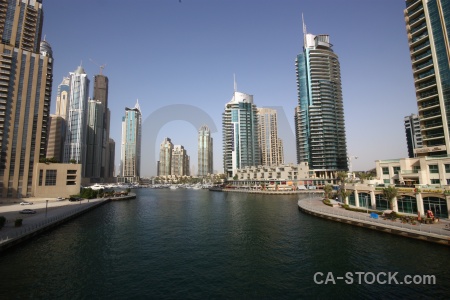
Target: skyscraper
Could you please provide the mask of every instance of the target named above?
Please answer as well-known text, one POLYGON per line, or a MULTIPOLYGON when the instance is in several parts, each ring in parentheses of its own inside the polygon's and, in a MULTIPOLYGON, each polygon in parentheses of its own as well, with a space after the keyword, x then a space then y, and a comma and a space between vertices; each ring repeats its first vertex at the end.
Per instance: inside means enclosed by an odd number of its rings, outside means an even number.
POLYGON ((420 129, 420 124, 418 116, 416 114, 412 114, 409 116, 404 117, 405 132, 406 134, 408 153, 408 157, 412 158, 417 156, 415 152, 415 150, 422 147, 422 139, 420 129))
MULTIPOLYGON (((109 181, 113 178, 109 176, 111 173, 110 169, 114 169, 114 165, 110 165, 110 161, 111 161, 109 156, 111 152, 109 150, 110 124, 110 111, 108 107, 108 97, 109 81, 108 77, 107 77, 102 74, 103 65, 100 70, 100 74, 94 76, 94 90, 93 99, 100 101, 104 107, 104 112, 102 130, 102 153, 100 171, 100 175, 105 181, 109 181)), ((113 156, 112 161, 114 161, 114 157, 113 156)))
POLYGON ((102 167, 103 147, 104 123, 105 106, 102 102, 95 100, 88 100, 88 107, 87 129, 86 134, 86 163, 84 167, 85 171, 83 175, 87 178, 91 178, 92 183, 100 181, 102 167))
POLYGON ((259 143, 261 151, 261 163, 265 166, 269 166, 280 165, 284 163, 284 159, 282 139, 278 138, 277 117, 277 112, 275 109, 265 108, 258 108, 259 128, 259 143))
POLYGON ((158 171, 157 175, 160 176, 164 176, 171 175, 172 150, 174 146, 170 138, 166 137, 160 146, 160 152, 158 164, 158 171))
POLYGON ((223 156, 224 171, 228 177, 232 177, 236 175, 236 170, 248 166, 256 166, 260 164, 260 150, 258 140, 258 124, 257 109, 255 104, 253 104, 253 96, 236 91, 236 84, 232 99, 225 106, 225 110, 222 116, 223 140, 223 156))
POLYGON ((69 73, 69 94, 67 108, 67 121, 64 151, 64 162, 67 163, 74 161, 81 164, 83 177, 85 177, 86 151, 86 133, 87 111, 89 87, 89 80, 83 68, 80 65, 75 71, 69 73))
POLYGON ((0 54, 2 62, 0 66, 0 126, 0 197, 12 197, 33 196, 34 167, 41 157, 46 156, 48 122, 50 110, 52 83, 52 68, 53 62, 51 46, 45 41, 41 41, 41 35, 43 20, 42 1, 24 0, 20 1, 1 1, 0 6, 0 54))
POLYGON ((69 95, 70 86, 70 82, 69 77, 64 77, 62 82, 58 87, 58 92, 56 100, 56 113, 54 113, 58 116, 60 116, 65 120, 67 120, 67 116, 68 110, 67 108, 69 95))
POLYGON ((171 170, 170 175, 177 175, 179 176, 190 175, 189 168, 189 159, 186 151, 182 145, 175 145, 172 150, 171 161, 171 170))
POLYGON ((54 158, 58 162, 62 162, 63 158, 63 153, 65 138, 66 123, 64 119, 60 116, 56 115, 50 115, 50 117, 48 125, 49 129, 47 150, 46 154, 46 158, 54 158))
POLYGON ((137 102, 134 108, 125 107, 125 115, 122 120, 122 133, 121 156, 120 178, 119 176, 117 181, 121 182, 132 183, 139 182, 140 178, 141 145, 141 133, 142 117, 139 104, 137 102))
POLYGON ((307 162, 310 169, 314 169, 320 172, 330 173, 340 170, 348 170, 347 159, 346 140, 340 70, 340 65, 337 55, 333 52, 328 35, 317 35, 308 34, 304 25, 304 43, 303 52, 296 57, 296 67, 298 94, 298 105, 295 112, 297 157, 298 163, 307 162))
POLYGON ((198 134, 198 176, 205 176, 209 174, 213 174, 213 140, 209 128, 205 125, 200 127, 198 134))
POLYGON ((420 123, 423 146, 420 150, 416 148, 416 155, 423 156, 445 155, 450 154, 450 67, 450 25, 450 6, 448 1, 436 0, 407 0, 404 13, 409 44, 420 123))

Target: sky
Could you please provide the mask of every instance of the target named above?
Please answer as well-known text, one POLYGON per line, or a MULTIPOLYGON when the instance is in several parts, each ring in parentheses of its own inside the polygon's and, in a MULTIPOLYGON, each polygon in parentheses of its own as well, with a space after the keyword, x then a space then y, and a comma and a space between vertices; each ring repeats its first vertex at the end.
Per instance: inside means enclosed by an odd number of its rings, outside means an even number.
POLYGON ((340 61, 348 155, 352 157, 352 171, 362 171, 374 168, 376 160, 407 157, 407 147, 403 121, 405 116, 418 112, 417 108, 403 12, 405 0, 180 0, 76 0, 44 0, 44 20, 43 35, 53 48, 54 68, 51 112, 55 113, 57 89, 63 78, 82 64, 91 81, 90 94, 92 98, 93 78, 104 64, 103 74, 109 77, 109 107, 111 111, 111 136, 116 142, 115 157, 117 172, 120 159, 121 123, 126 107, 133 107, 138 100, 143 118, 141 176, 155 176, 160 144, 166 136, 176 145, 183 145, 190 156, 193 174, 197 173, 197 141, 198 129, 203 123, 211 126, 214 143, 214 170, 222 173, 222 111, 233 95, 235 74, 238 91, 253 95, 257 107, 277 107, 279 120, 279 136, 283 139, 286 163, 296 163, 294 124, 294 109, 298 102, 295 69, 295 57, 302 51, 303 43, 302 14, 309 34, 328 34, 340 61))

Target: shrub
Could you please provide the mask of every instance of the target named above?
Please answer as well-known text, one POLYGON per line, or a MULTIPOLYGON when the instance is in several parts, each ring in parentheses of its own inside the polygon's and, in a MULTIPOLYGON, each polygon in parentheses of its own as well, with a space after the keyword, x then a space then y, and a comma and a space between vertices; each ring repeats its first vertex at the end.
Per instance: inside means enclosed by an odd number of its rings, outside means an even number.
POLYGON ((15 222, 15 227, 19 227, 23 225, 22 224, 23 219, 16 219, 15 222))

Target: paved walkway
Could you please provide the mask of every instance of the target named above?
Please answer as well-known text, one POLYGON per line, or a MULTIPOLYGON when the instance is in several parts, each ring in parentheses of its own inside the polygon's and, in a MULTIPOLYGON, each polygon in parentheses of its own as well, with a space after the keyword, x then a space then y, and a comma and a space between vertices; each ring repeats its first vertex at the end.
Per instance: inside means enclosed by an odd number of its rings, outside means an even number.
POLYGON ((447 228, 450 227, 450 220, 442 220, 438 223, 430 224, 425 224, 417 223, 417 225, 407 224, 401 223, 400 220, 393 221, 384 219, 380 217, 377 219, 370 218, 370 214, 363 212, 357 212, 346 210, 341 207, 331 207, 323 203, 321 199, 304 199, 298 201, 298 206, 303 209, 324 215, 354 222, 361 222, 369 225, 380 226, 385 228, 399 230, 408 233, 418 234, 432 237, 446 239, 450 241, 450 230, 447 228))
POLYGON ((98 199, 84 200, 75 202, 71 202, 67 200, 59 201, 52 199, 46 202, 46 199, 28 198, 27 201, 34 203, 31 205, 21 205, 17 203, 13 204, 6 204, 0 205, 0 216, 4 216, 7 220, 6 224, 0 231, 0 244, 8 240, 24 235, 31 231, 44 227, 52 222, 56 222, 75 214, 88 209, 93 206, 98 205, 102 202, 107 201, 107 199, 98 199), (20 211, 24 209, 31 209, 36 211, 36 214, 21 214, 20 211), (23 219, 21 227, 15 227, 15 219, 23 219))

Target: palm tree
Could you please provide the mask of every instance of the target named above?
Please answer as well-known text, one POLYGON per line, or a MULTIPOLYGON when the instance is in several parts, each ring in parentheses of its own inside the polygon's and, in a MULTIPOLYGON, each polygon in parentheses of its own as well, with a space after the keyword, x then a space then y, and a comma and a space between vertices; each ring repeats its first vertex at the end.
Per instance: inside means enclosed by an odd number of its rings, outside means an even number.
POLYGON ((337 171, 336 178, 337 178, 339 183, 344 184, 346 182, 347 174, 345 171, 339 171, 338 173, 337 171))
POLYGON ((390 186, 383 189, 383 195, 388 201, 390 205, 390 209, 393 210, 394 204, 394 200, 398 193, 398 189, 394 186, 390 186))
POLYGON ((341 196, 342 200, 345 204, 348 204, 347 200, 346 202, 347 197, 351 195, 352 191, 348 190, 348 192, 345 188, 341 188, 339 192, 341 196))
POLYGON ((330 198, 331 194, 331 193, 333 189, 332 185, 328 185, 330 184, 326 185, 325 185, 323 189, 325 194, 325 198, 328 199, 330 198))

